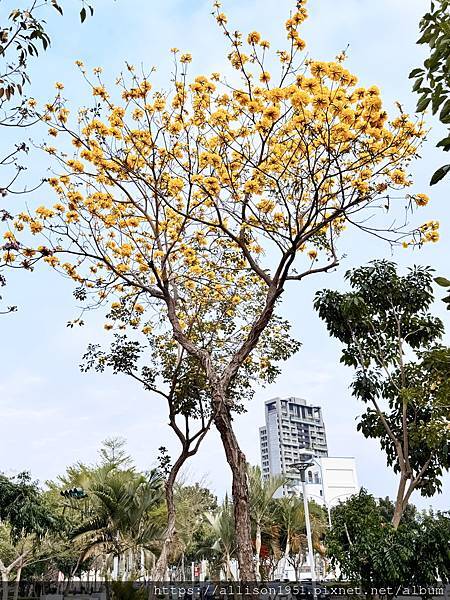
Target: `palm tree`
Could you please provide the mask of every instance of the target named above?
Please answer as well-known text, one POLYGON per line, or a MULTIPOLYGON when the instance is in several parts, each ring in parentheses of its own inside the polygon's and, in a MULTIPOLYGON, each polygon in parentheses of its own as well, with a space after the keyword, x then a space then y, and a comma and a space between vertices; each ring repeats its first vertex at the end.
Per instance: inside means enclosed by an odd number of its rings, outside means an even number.
POLYGON ((100 554, 107 560, 117 556, 119 561, 119 570, 127 573, 141 563, 142 556, 145 564, 154 554, 163 529, 164 519, 162 507, 163 491, 163 481, 158 472, 152 471, 145 475, 136 473, 133 469, 122 470, 110 465, 105 465, 91 472, 85 483, 85 490, 87 494, 87 507, 83 522, 72 531, 71 537, 80 543, 82 550, 81 559, 100 554), (121 558, 126 558, 126 565, 121 565, 121 558))
POLYGON ((231 559, 235 553, 236 549, 236 543, 234 519, 233 506, 226 495, 222 505, 215 513, 207 513, 206 517, 209 523, 213 533, 214 542, 212 549, 217 555, 221 566, 225 572, 225 580, 233 579, 231 568, 231 559))
MULTIPOLYGON (((277 525, 271 528, 274 546, 280 548, 284 545, 282 573, 284 571, 289 561, 295 569, 297 579, 299 575, 298 571, 303 561, 307 546, 306 525, 303 499, 292 495, 275 500, 271 506, 274 521, 277 525)), ((310 501, 309 506, 313 548, 322 555, 324 550, 322 542, 323 536, 327 528, 326 516, 324 510, 316 502, 310 501)))
POLYGON ((288 480, 285 476, 281 475, 270 476, 266 479, 263 478, 260 466, 248 466, 250 506, 250 514, 255 527, 255 539, 256 561, 255 568, 257 577, 261 579, 260 568, 262 533, 263 527, 269 515, 269 508, 272 500, 275 494, 288 480))

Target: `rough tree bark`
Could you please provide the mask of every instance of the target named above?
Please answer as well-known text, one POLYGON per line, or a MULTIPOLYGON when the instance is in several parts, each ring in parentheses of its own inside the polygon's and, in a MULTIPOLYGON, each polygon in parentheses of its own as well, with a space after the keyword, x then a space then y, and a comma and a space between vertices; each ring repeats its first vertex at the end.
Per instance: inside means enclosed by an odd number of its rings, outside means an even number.
POLYGON ((176 531, 176 512, 174 498, 174 487, 177 476, 184 463, 193 454, 184 448, 171 469, 165 485, 165 495, 167 511, 167 525, 160 554, 153 570, 152 577, 153 581, 164 581, 166 577, 168 563, 176 531))
POLYGON ((176 509, 174 499, 174 488, 177 476, 186 461, 197 453, 201 443, 209 430, 212 422, 212 418, 205 419, 202 406, 200 406, 201 414, 201 427, 193 434, 190 433, 189 422, 189 417, 185 417, 185 428, 184 433, 177 424, 172 394, 168 398, 170 409, 170 426, 174 431, 180 441, 182 449, 177 459, 171 468, 165 486, 165 496, 167 511, 167 523, 160 555, 152 571, 152 577, 154 581, 161 581, 165 580, 168 563, 176 531, 176 509))
POLYGON ((244 581, 255 581, 256 579, 251 532, 251 525, 249 507, 249 491, 247 473, 247 464, 245 456, 240 448, 232 427, 230 412, 224 399, 221 395, 219 399, 215 398, 215 408, 214 423, 220 435, 228 463, 232 472, 232 491, 235 525, 235 530, 240 533, 236 536, 237 546, 237 555, 239 566, 239 580, 244 581))

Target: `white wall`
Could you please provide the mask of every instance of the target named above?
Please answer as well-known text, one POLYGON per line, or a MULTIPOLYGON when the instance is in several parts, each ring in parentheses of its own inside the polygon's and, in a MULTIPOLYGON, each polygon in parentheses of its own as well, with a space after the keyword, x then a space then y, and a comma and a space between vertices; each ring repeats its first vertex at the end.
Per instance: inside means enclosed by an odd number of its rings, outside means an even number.
POLYGON ((358 492, 359 488, 356 469, 356 460, 352 457, 322 457, 320 461, 322 468, 322 476, 323 480, 322 484, 324 501, 328 506, 332 507, 352 495, 358 492))

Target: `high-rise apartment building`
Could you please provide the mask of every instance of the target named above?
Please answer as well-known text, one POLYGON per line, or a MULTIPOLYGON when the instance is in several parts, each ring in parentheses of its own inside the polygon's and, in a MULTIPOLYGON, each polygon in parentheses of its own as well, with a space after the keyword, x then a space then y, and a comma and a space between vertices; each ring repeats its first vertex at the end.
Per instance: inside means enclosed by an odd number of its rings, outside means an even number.
MULTIPOLYGON (((275 398, 265 402, 265 426, 260 428, 260 441, 262 470, 264 478, 270 475, 284 474, 291 479, 293 484, 298 483, 298 475, 291 471, 291 464, 300 461, 301 450, 308 449, 317 458, 328 456, 325 428, 320 407, 309 404, 306 400, 295 397, 284 398, 275 398)), ((318 475, 307 473, 311 477, 318 477, 318 475)), ((313 480, 308 483, 320 483, 313 480)))

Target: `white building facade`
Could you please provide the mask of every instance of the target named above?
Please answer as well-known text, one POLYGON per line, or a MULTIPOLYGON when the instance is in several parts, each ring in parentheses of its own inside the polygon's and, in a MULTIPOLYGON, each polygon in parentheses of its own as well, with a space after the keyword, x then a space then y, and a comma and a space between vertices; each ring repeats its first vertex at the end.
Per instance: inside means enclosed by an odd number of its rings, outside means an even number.
POLYGON ((310 404, 304 399, 296 397, 288 398, 274 398, 265 402, 265 426, 260 428, 260 443, 262 472, 265 479, 271 475, 283 474, 289 478, 289 484, 278 493, 279 496, 297 492, 301 485, 299 474, 292 465, 301 461, 303 454, 308 453, 313 456, 313 464, 306 472, 307 491, 310 498, 326 506, 331 507, 359 491, 355 459, 351 457, 329 457, 325 427, 321 407, 310 404))
POLYGON ((270 475, 284 474, 292 480, 292 484, 296 485, 298 477, 291 469, 292 464, 299 461, 301 453, 306 449, 310 450, 315 457, 326 457, 328 453, 325 429, 321 408, 310 404, 304 399, 295 397, 283 398, 275 398, 265 402, 265 426, 260 428, 260 443, 262 470, 263 475, 266 479, 270 475))

